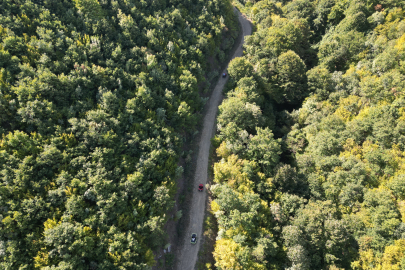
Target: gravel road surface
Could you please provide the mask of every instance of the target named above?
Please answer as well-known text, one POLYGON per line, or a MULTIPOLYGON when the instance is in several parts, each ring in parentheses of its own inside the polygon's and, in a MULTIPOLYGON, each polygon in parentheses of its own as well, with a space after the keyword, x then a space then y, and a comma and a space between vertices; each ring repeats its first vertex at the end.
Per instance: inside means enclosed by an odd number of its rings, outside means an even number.
MULTIPOLYGON (((211 95, 210 99, 207 105, 207 112, 204 118, 203 124, 203 128, 200 140, 197 161, 197 167, 195 171, 194 182, 194 187, 191 195, 193 196, 192 203, 189 213, 190 213, 190 221, 185 233, 182 246, 177 255, 177 270, 194 270, 201 241, 204 216, 207 194, 205 188, 205 184, 207 183, 209 154, 211 139, 214 134, 214 128, 217 111, 222 98, 222 91, 229 77, 223 78, 221 76, 211 95), (198 240, 196 245, 192 245, 190 242, 192 232, 198 234, 198 240), (204 185, 204 191, 200 193, 197 189, 199 183, 204 185)), ((242 56, 243 52, 242 46, 244 42, 244 37, 251 34, 252 28, 250 23, 239 11, 235 9, 238 15, 238 19, 242 28, 242 38, 237 48, 232 57, 233 58, 242 56)))

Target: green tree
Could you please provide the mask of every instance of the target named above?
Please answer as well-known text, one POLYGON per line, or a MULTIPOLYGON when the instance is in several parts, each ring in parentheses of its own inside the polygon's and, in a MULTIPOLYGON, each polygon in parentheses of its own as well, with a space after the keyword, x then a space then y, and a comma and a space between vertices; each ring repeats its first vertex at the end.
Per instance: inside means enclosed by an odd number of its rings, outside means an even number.
POLYGON ((246 103, 241 99, 237 97, 231 97, 224 101, 219 107, 219 115, 217 119, 218 123, 219 130, 221 130, 225 127, 230 123, 234 122, 238 128, 242 130, 247 130, 251 135, 254 131, 256 126, 260 125, 262 118, 262 113, 260 107, 253 103, 246 103))
POLYGON ((315 93, 320 97, 318 98, 324 99, 328 98, 330 91, 331 93, 334 89, 333 87, 332 76, 326 68, 323 68, 319 66, 316 66, 316 67, 308 71, 306 75, 307 75, 308 81, 308 88, 310 92, 315 93))
POLYGON ((274 168, 279 162, 279 156, 281 153, 281 139, 274 139, 273 134, 270 129, 266 128, 264 129, 256 128, 257 135, 253 136, 250 141, 248 145, 247 156, 249 159, 254 160, 261 166, 263 172, 268 176, 272 175, 274 168))
POLYGON ((282 54, 278 57, 276 68, 276 75, 273 76, 273 80, 275 84, 274 90, 272 90, 272 94, 277 101, 281 103, 284 102, 293 103, 297 103, 305 98, 308 94, 308 89, 306 81, 306 68, 304 63, 296 53, 292 51, 287 52, 282 54))
POLYGON ((242 57, 237 57, 230 62, 228 68, 229 75, 237 82, 241 79, 245 77, 249 77, 253 76, 253 67, 246 58, 242 57))

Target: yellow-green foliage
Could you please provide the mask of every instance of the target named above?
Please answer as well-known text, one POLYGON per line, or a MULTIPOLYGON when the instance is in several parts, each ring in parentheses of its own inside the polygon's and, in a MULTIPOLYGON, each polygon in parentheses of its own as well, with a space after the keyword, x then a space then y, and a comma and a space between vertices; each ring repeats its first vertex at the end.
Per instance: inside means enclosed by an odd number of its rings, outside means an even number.
POLYGON ((248 179, 247 173, 243 172, 243 166, 244 162, 249 162, 239 159, 237 155, 232 155, 227 158, 222 160, 214 165, 214 176, 215 174, 214 181, 220 183, 227 182, 229 186, 237 188, 243 185, 247 186, 250 190, 253 183, 248 179))
MULTIPOLYGON (((263 122, 254 122, 261 128, 270 122, 274 112, 276 122, 273 133, 285 143, 281 163, 267 171, 263 170, 263 158, 254 159, 255 151, 251 147, 256 134, 253 128, 244 126, 233 119, 219 126, 217 154, 222 159, 213 166, 217 185, 212 188, 215 198, 212 208, 218 218, 220 231, 215 253, 218 267, 224 269, 241 269, 241 255, 247 246, 257 261, 263 254, 263 246, 245 244, 248 228, 234 223, 242 208, 236 198, 247 200, 251 194, 259 194, 264 201, 257 215, 268 212, 272 222, 255 226, 256 231, 267 230, 274 235, 279 246, 277 260, 269 252, 265 255, 267 262, 259 261, 269 269, 342 269, 404 269, 405 175, 405 5, 403 1, 370 2, 349 0, 327 1, 320 0, 275 2, 264 1, 235 1, 255 24, 257 32, 246 39, 244 65, 232 62, 232 70, 252 65, 253 71, 230 74, 235 83, 225 103, 246 102, 249 98, 238 92, 246 77, 256 79, 258 97, 252 98, 263 111, 263 122), (297 61, 282 61, 286 52, 303 61, 305 73, 296 71, 297 61), (295 88, 299 89, 301 106, 296 106, 294 111, 288 110, 295 100, 287 98, 295 88), (275 104, 268 112, 260 101, 263 97, 266 105, 275 104), (286 70, 295 70, 288 77, 286 70), (268 262, 276 260, 277 267, 268 262), (235 252, 237 256, 227 255, 235 252)), ((223 109, 219 115, 220 120, 226 116, 223 109)), ((240 219, 237 224, 245 224, 240 219)))
POLYGON ((401 239, 402 240, 396 240, 393 245, 386 246, 382 255, 383 256, 378 256, 372 249, 362 250, 360 252, 360 256, 359 260, 353 262, 352 265, 353 269, 370 270, 401 270, 402 261, 405 255, 405 240, 401 239))

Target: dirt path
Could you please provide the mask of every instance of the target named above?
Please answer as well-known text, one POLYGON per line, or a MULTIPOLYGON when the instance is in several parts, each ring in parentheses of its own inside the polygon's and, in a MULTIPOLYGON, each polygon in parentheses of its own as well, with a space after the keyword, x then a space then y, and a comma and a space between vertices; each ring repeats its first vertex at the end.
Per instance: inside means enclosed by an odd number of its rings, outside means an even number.
MULTIPOLYGON (((203 123, 203 128, 199 144, 199 150, 197 160, 197 167, 195 171, 194 182, 194 187, 192 193, 193 198, 190 210, 190 221, 188 226, 184 235, 183 244, 177 255, 177 270, 193 270, 197 261, 197 257, 200 246, 207 194, 205 188, 205 184, 207 183, 209 154, 211 139, 214 134, 214 126, 218 107, 222 99, 222 92, 223 88, 226 83, 228 78, 220 78, 211 95, 208 105, 206 114, 203 123), (192 233, 196 233, 198 236, 198 240, 196 245, 192 245, 190 242, 192 233), (198 192, 197 187, 199 183, 204 184, 204 192, 198 192)), ((240 24, 242 28, 242 38, 232 58, 242 56, 243 52, 242 46, 244 41, 244 37, 251 34, 252 28, 250 23, 240 12, 236 10, 240 24)))

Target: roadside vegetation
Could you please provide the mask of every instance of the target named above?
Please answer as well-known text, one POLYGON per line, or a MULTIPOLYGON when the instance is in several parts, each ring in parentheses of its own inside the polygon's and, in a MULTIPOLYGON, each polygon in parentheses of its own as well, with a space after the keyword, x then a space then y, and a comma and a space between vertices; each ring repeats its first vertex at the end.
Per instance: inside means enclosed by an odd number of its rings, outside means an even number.
POLYGON ((236 3, 255 24, 257 31, 245 41, 245 56, 232 60, 228 70, 232 86, 228 88, 225 99, 219 109, 216 153, 221 158, 214 166, 214 185, 210 187, 214 197, 211 207, 217 219, 219 229, 214 251, 215 265, 219 269, 405 269, 405 98, 405 1, 311 0, 281 1, 264 0, 260 1, 240 1, 236 3))

